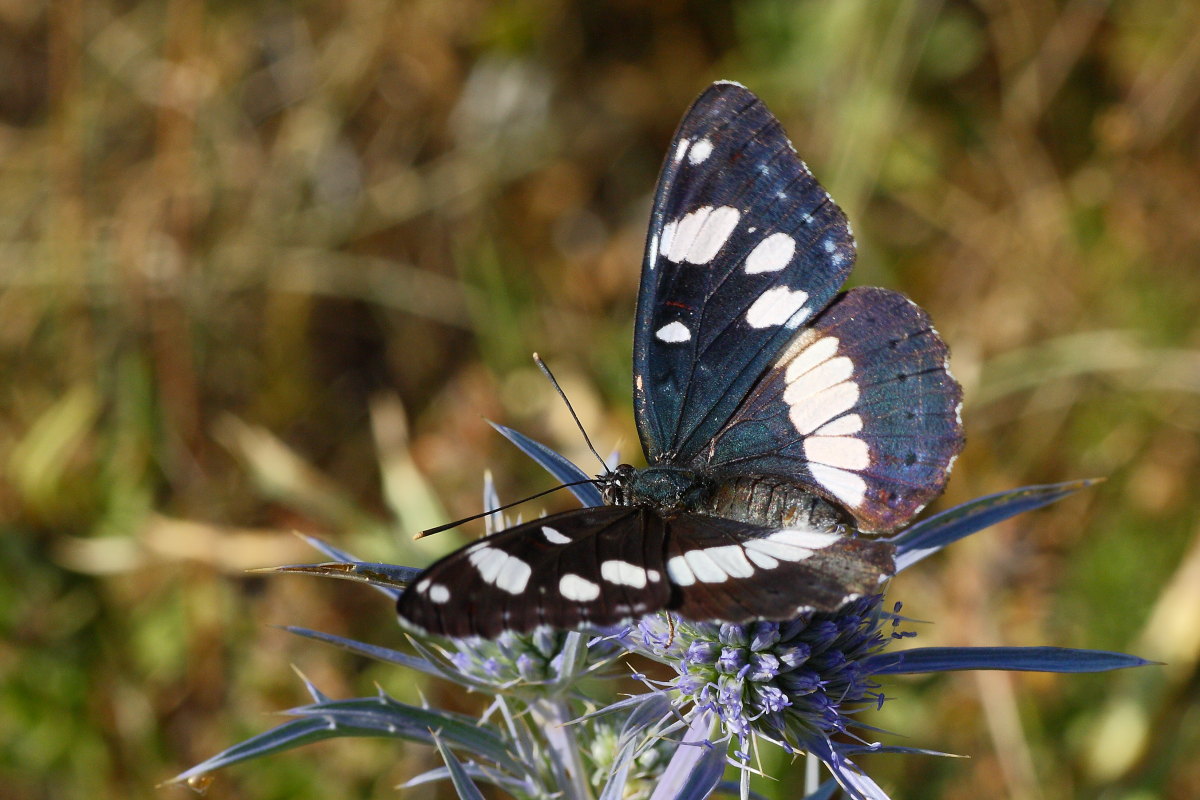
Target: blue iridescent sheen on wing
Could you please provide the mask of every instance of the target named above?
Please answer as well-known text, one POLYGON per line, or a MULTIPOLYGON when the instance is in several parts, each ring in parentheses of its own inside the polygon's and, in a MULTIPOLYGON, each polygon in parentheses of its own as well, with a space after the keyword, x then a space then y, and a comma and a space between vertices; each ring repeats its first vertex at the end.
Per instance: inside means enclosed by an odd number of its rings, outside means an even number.
POLYGON ((853 239, 845 216, 796 155, 779 122, 756 96, 736 83, 715 83, 694 103, 677 130, 665 162, 653 208, 637 309, 634 350, 634 403, 640 437, 649 463, 688 461, 704 448, 798 327, 817 314, 835 295, 852 267, 855 254, 853 239))
POLYGON ((856 288, 838 298, 811 326, 799 333, 695 464, 717 471, 787 475, 839 503, 855 516, 862 530, 881 531, 899 528, 942 491, 951 465, 962 447, 961 389, 948 370, 946 347, 921 309, 899 293, 879 288, 856 288))

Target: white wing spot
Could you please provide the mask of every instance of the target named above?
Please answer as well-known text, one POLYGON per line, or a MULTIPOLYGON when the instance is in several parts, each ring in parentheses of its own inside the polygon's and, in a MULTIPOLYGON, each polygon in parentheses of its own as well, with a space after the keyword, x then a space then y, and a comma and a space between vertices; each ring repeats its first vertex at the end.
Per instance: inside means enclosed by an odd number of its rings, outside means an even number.
POLYGON ((867 442, 851 436, 811 436, 804 439, 804 451, 807 461, 845 469, 860 471, 869 467, 871 462, 867 442))
POLYGON ((775 560, 791 562, 799 562, 811 557, 816 550, 824 549, 840 539, 839 534, 803 528, 787 528, 776 531, 765 537, 746 541, 743 546, 751 560, 763 566, 760 561, 770 563, 763 568, 770 568, 776 566, 775 560))
POLYGON ((515 595, 523 593, 526 587, 532 571, 528 564, 517 557, 509 555, 496 581, 496 587, 515 595))
POLYGON ((696 141, 691 147, 688 153, 688 160, 693 165, 698 164, 706 160, 711 154, 714 148, 712 143, 708 138, 703 138, 696 141))
POLYGON ((754 248, 746 259, 744 269, 747 274, 753 274, 765 272, 775 272, 783 269, 791 262, 796 250, 796 243, 793 237, 788 234, 780 232, 766 237, 754 248))
POLYGON ((661 236, 658 241, 657 251, 659 255, 669 258, 669 254, 679 225, 679 221, 673 221, 663 226, 661 236))
POLYGON ((862 504, 866 493, 866 482, 859 476, 839 468, 818 464, 809 464, 808 468, 814 479, 824 488, 850 508, 856 508, 862 504))
POLYGON ((679 163, 683 158, 688 149, 689 145, 691 144, 691 140, 684 138, 677 143, 673 159, 675 163, 679 163))
MULTIPOLYGON (((785 364, 784 381, 787 385, 782 397, 790 409, 789 417, 798 432, 804 434, 816 432, 823 436, 836 436, 856 433, 862 429, 863 421, 858 414, 842 415, 854 406, 860 395, 858 384, 850 379, 854 374, 854 364, 848 357, 836 355, 839 342, 835 337, 814 338, 807 334, 801 336, 779 361, 776 366, 785 364)), ((817 444, 818 449, 825 445, 817 444)))
POLYGON ((785 376, 785 382, 790 384, 803 374, 836 355, 839 342, 837 338, 829 336, 814 340, 812 333, 808 332, 798 337, 795 344, 788 348, 778 364, 787 364, 785 376))
POLYGON ((748 309, 745 316, 747 323, 753 328, 759 329, 772 326, 785 325, 790 328, 795 328, 811 313, 802 307, 810 295, 802 290, 791 290, 784 286, 776 286, 760 295, 748 309))
POLYGON ((655 570, 647 570, 647 576, 650 582, 655 583, 659 582, 661 580, 661 576, 659 572, 655 570))
POLYGON ((809 434, 827 422, 852 408, 857 402, 860 394, 858 385, 850 380, 835 385, 814 394, 803 397, 788 398, 791 387, 785 391, 785 400, 791 405, 789 417, 797 431, 802 434, 809 434))
POLYGON ((636 565, 622 560, 610 560, 601 563, 601 577, 611 583, 632 586, 636 588, 644 588, 647 583, 647 571, 636 565))
POLYGON ((793 546, 783 542, 776 541, 768 537, 764 539, 751 540, 744 543, 744 547, 751 558, 758 556, 795 563, 805 560, 813 555, 813 550, 806 548, 793 546))
POLYGON ((727 545, 707 548, 703 552, 722 570, 731 577, 738 578, 747 578, 754 574, 754 567, 747 559, 742 547, 738 545, 727 545))
POLYGON ((753 539, 742 544, 746 549, 746 553, 756 553, 771 558, 794 563, 812 557, 813 548, 807 546, 804 538, 793 534, 802 534, 806 531, 794 528, 785 528, 760 539, 753 539))
POLYGON ((823 243, 823 249, 826 251, 824 252, 832 254, 836 248, 836 243, 830 238, 826 238, 823 243))
POLYGON ((724 245, 740 220, 741 214, 737 209, 729 206, 716 207, 704 206, 665 226, 659 250, 668 260, 677 263, 708 264, 724 245))
POLYGON ((703 549, 695 549, 684 552, 684 557, 691 570, 697 579, 706 583, 719 583, 727 580, 728 575, 712 557, 703 549))
POLYGON ((447 587, 441 584, 433 584, 429 590, 429 599, 434 603, 439 604, 443 604, 449 601, 450 597, 450 593, 447 587))
POLYGON ((786 528, 772 533, 768 538, 773 541, 813 550, 819 550, 824 549, 834 544, 844 537, 840 534, 826 531, 822 531, 806 528, 786 528))
POLYGON ((813 432, 817 436, 845 436, 860 432, 863 428, 863 419, 858 413, 846 414, 824 425, 813 432))
POLYGON ((427 578, 422 580, 416 584, 415 589, 418 593, 423 594, 427 592, 430 585, 430 580, 427 578))
POLYGON ((767 554, 751 548, 746 548, 746 554, 750 561, 760 568, 769 570, 773 569, 779 565, 779 561, 771 556, 767 554))
POLYGON ((851 379, 854 373, 854 364, 848 357, 842 356, 826 360, 803 373, 798 373, 793 377, 791 368, 785 375, 785 381, 788 385, 784 393, 784 399, 791 407, 836 385, 851 379))
POLYGON ((486 545, 475 545, 468 551, 468 560, 478 571, 485 582, 490 584, 494 583, 504 563, 507 559, 507 555, 501 551, 486 545))
POLYGON ((696 583, 696 575, 694 574, 683 556, 674 556, 668 560, 666 567, 667 573, 672 582, 680 586, 688 586, 696 583))
POLYGON ((531 567, 519 558, 492 547, 484 547, 469 554, 468 561, 475 566, 484 581, 512 594, 519 594, 523 592, 531 575, 531 567))
POLYGON ((766 537, 747 541, 743 545, 749 558, 761 567, 769 569, 778 565, 778 561, 799 562, 811 557, 816 550, 824 549, 835 542, 840 538, 839 534, 800 528, 789 528, 776 531, 766 537))
POLYGON ((542 526, 542 532, 544 537, 550 544, 559 545, 569 544, 572 540, 554 528, 547 526, 542 526))
POLYGON ((559 592, 566 599, 578 602, 588 602, 596 599, 600 593, 600 586, 576 574, 568 573, 562 576, 559 583, 559 592))
POLYGON ((691 338, 691 332, 689 328, 680 321, 674 321, 659 329, 656 333, 656 338, 667 343, 680 343, 689 341, 691 338))

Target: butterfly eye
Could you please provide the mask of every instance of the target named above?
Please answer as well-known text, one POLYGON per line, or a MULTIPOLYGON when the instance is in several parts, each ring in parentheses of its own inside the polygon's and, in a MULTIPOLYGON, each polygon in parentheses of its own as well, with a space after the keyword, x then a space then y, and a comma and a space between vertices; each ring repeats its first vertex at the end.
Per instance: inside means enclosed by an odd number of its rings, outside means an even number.
POLYGON ((621 464, 609 475, 602 487, 602 491, 606 503, 610 505, 629 505, 629 494, 635 470, 630 464, 621 464))

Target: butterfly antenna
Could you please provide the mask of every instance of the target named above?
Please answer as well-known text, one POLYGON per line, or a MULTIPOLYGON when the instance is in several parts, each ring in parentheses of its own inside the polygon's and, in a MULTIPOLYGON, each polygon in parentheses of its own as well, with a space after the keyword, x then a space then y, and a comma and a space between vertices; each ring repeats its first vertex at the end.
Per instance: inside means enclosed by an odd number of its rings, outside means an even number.
POLYGON ((582 435, 589 449, 601 464, 606 475, 610 472, 607 462, 601 457, 595 448, 568 398, 551 371, 538 354, 534 352, 533 359, 539 368, 550 382, 566 406, 582 435))
POLYGON ((424 530, 414 536, 415 540, 456 527, 464 523, 485 517, 496 512, 502 511, 528 501, 565 488, 591 483, 594 484, 599 482, 593 479, 589 479, 562 484, 524 498, 483 512, 432 528, 424 530))

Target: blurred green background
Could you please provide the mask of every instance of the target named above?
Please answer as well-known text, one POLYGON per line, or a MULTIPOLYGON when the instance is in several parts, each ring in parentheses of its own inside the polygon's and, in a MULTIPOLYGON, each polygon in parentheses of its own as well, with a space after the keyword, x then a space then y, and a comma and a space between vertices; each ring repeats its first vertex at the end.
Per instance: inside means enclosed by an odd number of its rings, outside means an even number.
MULTIPOLYGON (((359 586, 247 575, 247 568, 316 559, 290 531, 316 533, 367 558, 422 565, 456 542, 452 533, 413 545, 411 532, 477 510, 483 470, 490 466, 506 499, 551 483, 484 423, 484 416, 519 428, 591 466, 569 419, 528 358, 537 349, 556 370, 598 446, 638 459, 629 398, 631 324, 651 191, 670 133, 690 101, 713 78, 738 79, 763 96, 854 224, 861 255, 851 282, 902 289, 933 314, 965 387, 968 442, 941 506, 1024 484, 1104 475, 1106 484, 956 546, 895 581, 892 593, 921 624, 918 644, 1051 644, 1126 650, 1170 663, 1129 673, 1075 677, 968 673, 891 684, 892 702, 870 720, 908 737, 891 741, 972 755, 971 761, 875 755, 865 765, 897 798, 1192 798, 1200 796, 1200 523, 1195 499, 1200 452, 1200 4, 1157 0, 977 3, 924 0, 644 2, 426 0, 399 2, 0 1, 0 632, 0 792, 5 798, 188 797, 189 789, 155 785, 239 739, 277 723, 269 713, 304 701, 294 664, 334 697, 374 692, 373 683, 415 700, 414 678, 270 628, 288 622, 395 647, 402 641, 387 603, 359 586)), ((219 773, 209 796, 227 798, 382 797, 437 758, 426 749, 373 740, 327 743, 219 773)), ((477 701, 421 686, 434 703, 471 710, 477 701)), ((777 798, 798 796, 793 784, 763 785, 777 798)))

